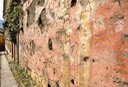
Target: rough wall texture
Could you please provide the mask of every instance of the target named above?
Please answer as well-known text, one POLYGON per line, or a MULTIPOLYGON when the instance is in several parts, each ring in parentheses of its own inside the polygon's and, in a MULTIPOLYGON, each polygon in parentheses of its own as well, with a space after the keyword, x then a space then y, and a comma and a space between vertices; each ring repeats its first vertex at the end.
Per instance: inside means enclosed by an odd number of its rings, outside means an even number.
POLYGON ((92 78, 91 83, 92 87, 93 87, 96 85, 98 87, 128 87, 128 46, 128 38, 126 37, 128 34, 128 24, 127 26, 128 20, 128 12, 126 11, 128 8, 128 0, 109 0, 107 1, 98 7, 99 8, 95 11, 94 16, 92 32, 91 47, 91 55, 92 59, 94 59, 93 63, 91 65, 91 80, 92 78))
POLYGON ((128 5, 128 0, 28 0, 23 2, 22 1, 23 11, 23 15, 22 31, 20 34, 20 61, 21 65, 25 67, 29 70, 28 72, 34 80, 38 82, 41 87, 117 87, 117 86, 121 87, 127 85, 128 75, 127 76, 128 71, 127 67, 128 49, 128 41, 127 37, 128 31, 127 26, 128 20, 127 22, 128 12, 127 13, 128 5))

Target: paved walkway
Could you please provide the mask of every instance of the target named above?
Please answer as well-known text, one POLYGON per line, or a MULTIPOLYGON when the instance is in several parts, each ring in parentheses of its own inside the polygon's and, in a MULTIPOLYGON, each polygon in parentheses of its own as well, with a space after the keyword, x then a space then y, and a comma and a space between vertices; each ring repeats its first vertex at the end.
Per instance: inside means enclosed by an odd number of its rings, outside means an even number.
POLYGON ((2 52, 0 53, 1 63, 1 87, 18 87, 18 86, 14 77, 11 71, 8 63, 4 52, 2 52))

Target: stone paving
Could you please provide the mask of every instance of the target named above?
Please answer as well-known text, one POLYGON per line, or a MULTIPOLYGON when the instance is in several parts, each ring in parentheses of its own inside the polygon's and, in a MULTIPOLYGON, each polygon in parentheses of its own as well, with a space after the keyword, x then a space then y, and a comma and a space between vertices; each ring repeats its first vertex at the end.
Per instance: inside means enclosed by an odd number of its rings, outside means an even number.
POLYGON ((11 71, 8 63, 5 55, 5 52, 1 52, 0 54, 1 62, 1 87, 18 87, 18 86, 14 77, 11 71))

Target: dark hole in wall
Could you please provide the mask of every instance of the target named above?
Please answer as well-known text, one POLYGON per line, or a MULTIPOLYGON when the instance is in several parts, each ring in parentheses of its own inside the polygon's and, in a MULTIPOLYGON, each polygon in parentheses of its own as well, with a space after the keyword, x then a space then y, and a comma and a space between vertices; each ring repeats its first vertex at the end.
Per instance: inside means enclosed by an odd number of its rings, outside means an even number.
POLYGON ((35 52, 36 45, 34 41, 35 40, 31 40, 30 42, 31 50, 30 55, 33 55, 35 52))
POLYGON ((84 64, 89 61, 89 57, 87 56, 85 56, 81 54, 80 57, 80 64, 84 64))
POLYGON ((24 32, 24 30, 22 26, 20 29, 23 34, 24 32))
POLYGON ((76 5, 77 1, 78 0, 72 0, 71 3, 71 7, 76 5))
POLYGON ((48 83, 48 87, 51 87, 50 83, 48 83))
POLYGON ((49 39, 48 44, 48 46, 49 50, 53 50, 52 43, 52 39, 49 39))
POLYGON ((119 19, 124 19, 124 16, 120 16, 119 19))
POLYGON ((74 79, 71 79, 71 82, 74 86, 75 82, 74 84, 74 79))
POLYGON ((27 10, 27 15, 29 15, 29 10, 27 10))
POLYGON ((32 49, 33 55, 35 52, 35 43, 33 39, 32 41, 32 49))
POLYGON ((38 24, 41 28, 42 24, 41 14, 38 19, 38 24))
POLYGON ((56 87, 59 87, 59 82, 56 82, 56 87))
POLYGON ((95 59, 93 59, 92 62, 95 62, 95 59))
POLYGON ((26 25, 28 28, 28 21, 26 25))
POLYGON ((23 25, 23 19, 21 25, 22 27, 23 25))
POLYGON ((113 81, 116 85, 120 85, 120 87, 128 87, 128 82, 124 81, 123 80, 119 78, 115 78, 115 80, 113 81))
POLYGON ((55 67, 53 73, 54 75, 55 73, 55 67))
POLYGON ((124 34, 124 38, 127 39, 128 39, 128 34, 124 34))
POLYGON ((42 29, 47 23, 46 13, 46 9, 44 8, 38 18, 37 22, 40 29, 42 29))
POLYGON ((90 58, 88 57, 84 57, 84 61, 87 62, 87 60, 90 58))

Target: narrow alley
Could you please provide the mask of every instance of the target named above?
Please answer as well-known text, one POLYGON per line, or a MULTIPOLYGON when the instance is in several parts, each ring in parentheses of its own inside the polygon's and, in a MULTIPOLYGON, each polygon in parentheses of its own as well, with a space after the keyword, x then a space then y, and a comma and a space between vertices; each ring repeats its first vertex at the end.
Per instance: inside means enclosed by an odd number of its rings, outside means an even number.
POLYGON ((8 57, 6 55, 8 54, 5 52, 0 52, 1 68, 1 87, 18 87, 18 86, 14 77, 11 71, 6 57, 8 57))

